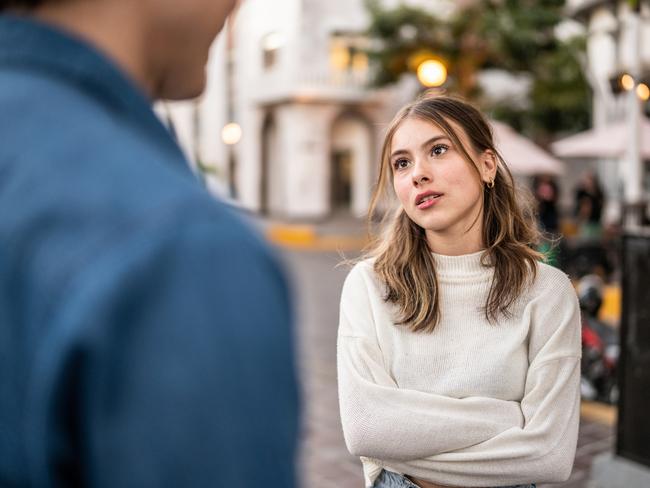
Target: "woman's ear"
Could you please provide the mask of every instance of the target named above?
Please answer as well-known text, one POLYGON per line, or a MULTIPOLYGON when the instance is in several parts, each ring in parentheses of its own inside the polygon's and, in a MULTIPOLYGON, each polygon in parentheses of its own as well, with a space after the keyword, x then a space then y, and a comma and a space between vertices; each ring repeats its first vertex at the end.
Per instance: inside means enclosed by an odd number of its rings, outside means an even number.
POLYGON ((496 154, 492 150, 488 149, 483 152, 481 159, 480 158, 481 165, 480 169, 483 181, 486 183, 488 183, 494 180, 496 176, 498 162, 496 154))

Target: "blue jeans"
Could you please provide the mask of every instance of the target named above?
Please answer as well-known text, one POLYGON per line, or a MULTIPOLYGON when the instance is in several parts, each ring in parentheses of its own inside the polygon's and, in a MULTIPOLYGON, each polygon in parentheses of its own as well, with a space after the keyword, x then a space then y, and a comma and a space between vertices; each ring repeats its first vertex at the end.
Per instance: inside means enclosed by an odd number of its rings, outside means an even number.
MULTIPOLYGON (((372 488, 419 488, 417 485, 405 477, 399 474, 384 470, 375 481, 372 488)), ((536 488, 536 484, 527 484, 525 485, 518 485, 503 487, 494 487, 497 488, 536 488)))

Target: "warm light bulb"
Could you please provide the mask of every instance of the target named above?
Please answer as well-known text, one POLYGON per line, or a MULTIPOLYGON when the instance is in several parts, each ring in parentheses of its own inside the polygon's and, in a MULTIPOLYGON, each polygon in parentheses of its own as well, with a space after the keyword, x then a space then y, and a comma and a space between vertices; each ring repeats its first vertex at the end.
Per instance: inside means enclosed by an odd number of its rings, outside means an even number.
POLYGON ((621 77, 621 86, 624 90, 629 91, 633 89, 634 89, 635 84, 635 80, 634 79, 631 75, 627 74, 623 74, 621 77))
POLYGON ((232 145, 236 144, 240 141, 242 134, 242 129, 238 124, 234 123, 228 123, 222 130, 222 139, 224 143, 228 145, 232 145))
POLYGON ((636 91, 637 95, 641 100, 646 101, 650 98, 650 89, 647 84, 643 83, 641 83, 636 87, 636 91))
POLYGON ((427 87, 438 87, 445 83, 447 76, 447 70, 444 64, 438 60, 430 59, 422 62, 417 69, 417 77, 422 84, 427 87))

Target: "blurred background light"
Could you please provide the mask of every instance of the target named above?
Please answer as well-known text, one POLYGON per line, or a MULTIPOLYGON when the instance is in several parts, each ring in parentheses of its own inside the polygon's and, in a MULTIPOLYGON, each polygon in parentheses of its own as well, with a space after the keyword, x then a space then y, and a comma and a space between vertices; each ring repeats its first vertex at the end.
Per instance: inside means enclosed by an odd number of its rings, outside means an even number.
POLYGON ((277 32, 273 32, 266 35, 263 39, 263 49, 268 50, 273 50, 278 49, 283 46, 284 42, 283 36, 277 32))
POLYGON ((445 66, 440 60, 430 59, 422 62, 417 69, 417 76, 420 83, 427 87, 438 87, 444 84, 447 78, 447 70, 445 66))
POLYGON ((228 145, 232 145, 236 144, 240 141, 242 134, 242 130, 240 126, 236 123, 228 123, 222 130, 222 139, 224 143, 228 145))
POLYGON ((634 89, 635 83, 634 78, 630 75, 626 73, 621 76, 621 85, 624 90, 629 91, 633 89, 634 89))

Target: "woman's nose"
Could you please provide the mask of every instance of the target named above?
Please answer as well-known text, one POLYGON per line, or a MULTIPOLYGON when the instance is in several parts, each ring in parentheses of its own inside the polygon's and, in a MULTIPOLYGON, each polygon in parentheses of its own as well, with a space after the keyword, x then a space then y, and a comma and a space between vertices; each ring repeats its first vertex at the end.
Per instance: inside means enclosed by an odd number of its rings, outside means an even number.
POLYGON ((416 186, 430 181, 431 177, 430 173, 425 165, 420 162, 415 161, 414 165, 414 169, 412 175, 413 184, 416 186))

